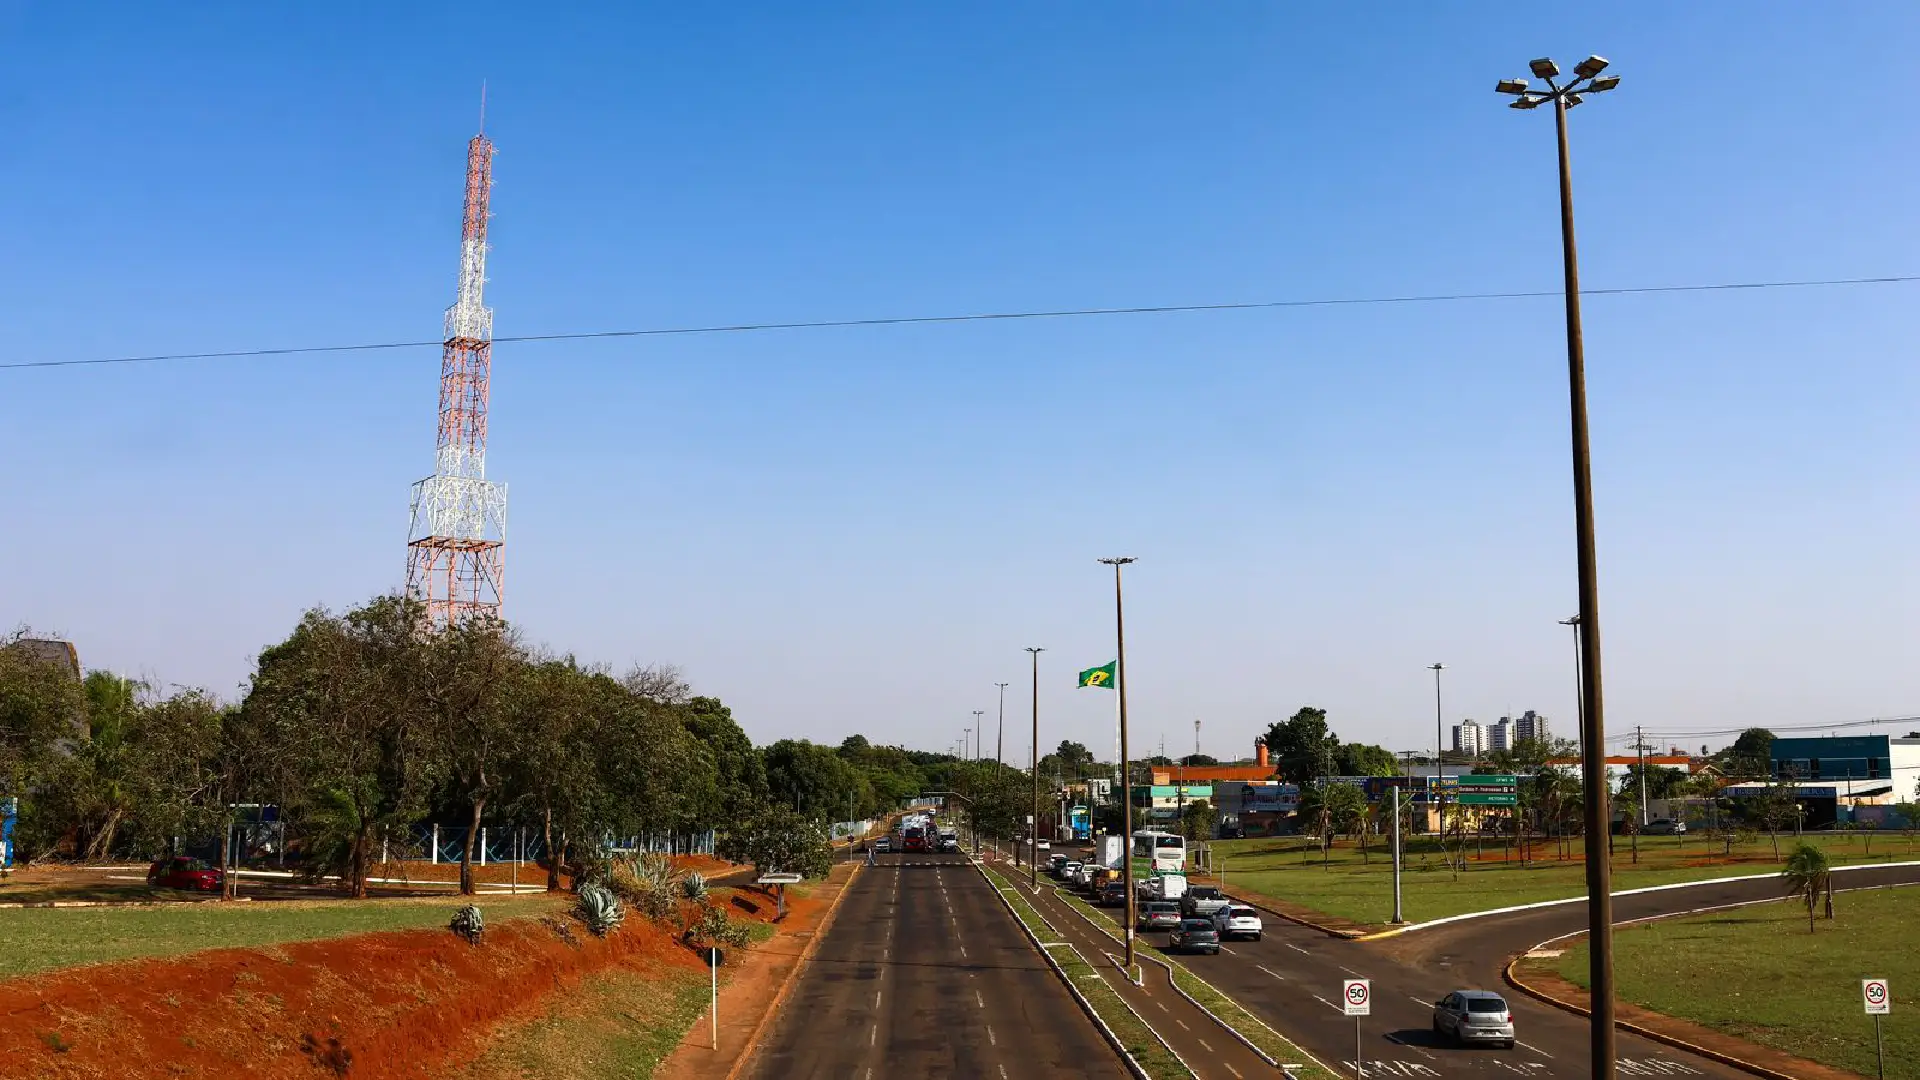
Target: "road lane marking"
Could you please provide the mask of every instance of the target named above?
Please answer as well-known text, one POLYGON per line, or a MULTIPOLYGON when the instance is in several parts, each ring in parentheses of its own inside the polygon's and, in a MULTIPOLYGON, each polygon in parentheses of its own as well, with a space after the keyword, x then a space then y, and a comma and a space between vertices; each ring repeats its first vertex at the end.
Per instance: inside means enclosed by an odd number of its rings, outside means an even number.
POLYGON ((1196 1039, 1197 1043, 1208 1053, 1214 1053, 1213 1048, 1202 1039, 1196 1039))
POLYGON ((1518 1042, 1518 1045, 1545 1058, 1550 1058, 1553 1056, 1538 1048, 1524 1042, 1518 1042))
POLYGON ((1175 1022, 1184 1030, 1190 1030, 1190 1028, 1182 1021, 1175 1017, 1175 1022))
POLYGON ((1262 965, 1255 965, 1258 969, 1279 980, 1285 981, 1286 977, 1262 965))
POLYGON ((1289 942, 1290 943, 1286 943, 1287 947, 1302 954, 1310 955, 1309 951, 1299 946, 1289 942))
POLYGON ((1408 994, 1408 999, 1419 1005, 1430 1008, 1433 1008, 1433 1003, 1408 994))
POLYGON ((870 1047, 876 1045, 877 1041, 877 1025, 876 1023, 870 1033, 870 1047))
POLYGON ((1168 1007, 1165 1003, 1155 1003, 1164 1011, 1170 1011, 1168 1007))
POLYGON ((1223 1062, 1222 1065, 1237 1080, 1242 1080, 1240 1073, 1229 1064, 1223 1062))
POLYGON ((997 1039, 991 1025, 987 1025, 987 1032, 989 1036, 990 1045, 997 1046, 997 1039))
POLYGON ((1360 977, 1360 973, 1343 965, 1340 965, 1340 970, 1356 977, 1360 977))
POLYGON ((1003 1064, 998 1066, 999 1073, 1003 1080, 1007 1080, 1008 1075, 1005 1067, 1003 1064))
POLYGON ((1337 1006, 1327 999, 1315 993, 1315 999, 1326 1005, 1331 1009, 1344 1013, 1344 1009, 1340 1006, 1337 1006))
POLYGON ((980 992, 976 990, 976 1003, 979 1008, 984 1009, 984 1000, 980 992))
POLYGON ((874 999, 874 1008, 877 1009, 880 1007, 881 997, 881 990, 876 989, 874 999))

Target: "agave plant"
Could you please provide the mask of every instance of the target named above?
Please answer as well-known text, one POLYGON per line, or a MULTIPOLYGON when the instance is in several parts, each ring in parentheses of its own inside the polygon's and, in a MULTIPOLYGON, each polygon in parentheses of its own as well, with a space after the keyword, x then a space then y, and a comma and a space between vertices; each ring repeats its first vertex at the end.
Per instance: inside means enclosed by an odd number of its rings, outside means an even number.
POLYGON ((481 911, 477 906, 469 904, 456 911, 450 923, 450 930, 475 946, 480 943, 484 930, 484 921, 481 911))
POLYGON ((697 902, 702 901, 708 896, 708 886, 703 874, 697 871, 689 871, 680 880, 680 892, 685 899, 697 902))
POLYGON ((589 883, 581 887, 575 906, 576 913, 595 936, 605 936, 620 925, 624 918, 624 907, 619 899, 611 890, 599 885, 589 883))

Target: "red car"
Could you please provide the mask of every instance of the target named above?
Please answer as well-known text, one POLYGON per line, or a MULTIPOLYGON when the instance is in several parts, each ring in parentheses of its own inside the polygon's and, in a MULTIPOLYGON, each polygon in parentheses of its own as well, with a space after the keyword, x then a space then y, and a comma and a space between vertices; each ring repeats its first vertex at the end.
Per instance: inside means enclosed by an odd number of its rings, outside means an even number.
POLYGON ((193 890, 211 892, 220 890, 222 886, 222 870, 199 859, 183 856, 159 859, 150 866, 147 878, 149 884, 156 887, 193 890))

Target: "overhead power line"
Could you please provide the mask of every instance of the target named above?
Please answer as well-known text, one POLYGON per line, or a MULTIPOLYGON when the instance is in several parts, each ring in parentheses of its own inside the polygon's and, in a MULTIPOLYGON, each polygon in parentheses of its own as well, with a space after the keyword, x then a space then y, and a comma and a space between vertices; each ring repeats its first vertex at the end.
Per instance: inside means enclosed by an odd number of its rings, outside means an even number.
MULTIPOLYGON (((944 315, 881 317, 565 332, 494 337, 493 343, 526 343, 762 332, 767 331, 875 327, 1110 316, 1245 311, 1303 308, 1556 298, 1563 296, 1560 290, 1515 291, 1435 294, 1044 310, 944 315)), ((441 340, 426 340, 177 353, 63 360, 31 360, 0 363, 0 370, 16 370, 141 364, 194 360, 257 358, 439 347, 441 340)), ((1581 294, 1590 297, 1768 289, 1903 284, 1920 281, 1920 275, 1835 279, 1742 282, 1588 289, 1581 294)))

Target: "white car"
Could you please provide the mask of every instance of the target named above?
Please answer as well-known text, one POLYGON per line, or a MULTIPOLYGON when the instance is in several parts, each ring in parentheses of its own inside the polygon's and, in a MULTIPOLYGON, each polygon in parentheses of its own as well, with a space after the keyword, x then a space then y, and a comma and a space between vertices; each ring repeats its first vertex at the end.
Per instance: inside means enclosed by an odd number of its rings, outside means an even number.
POLYGON ((1257 909, 1241 904, 1230 904, 1215 913, 1213 920, 1215 928, 1222 941, 1231 938, 1250 938, 1256 941, 1260 940, 1263 932, 1263 924, 1257 909))
POLYGON ((1034 847, 1040 851, 1050 851, 1050 842, 1044 839, 1040 839, 1034 842, 1034 847))

